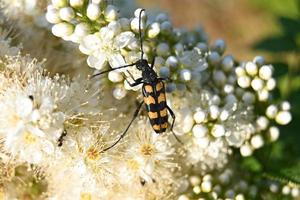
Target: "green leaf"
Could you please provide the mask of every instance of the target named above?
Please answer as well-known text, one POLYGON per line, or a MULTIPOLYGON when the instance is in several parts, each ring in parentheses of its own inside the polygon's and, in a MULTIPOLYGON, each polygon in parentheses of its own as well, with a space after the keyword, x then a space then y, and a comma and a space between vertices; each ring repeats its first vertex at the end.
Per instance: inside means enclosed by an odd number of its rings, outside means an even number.
POLYGON ((242 160, 242 167, 246 169, 248 171, 249 171, 253 172, 258 173, 262 171, 262 165, 260 163, 255 157, 251 156, 252 157, 247 157, 242 160))
POLYGON ((273 53, 292 52, 294 52, 297 48, 297 44, 295 40, 287 35, 280 36, 280 35, 278 36, 271 36, 267 38, 261 40, 254 44, 253 48, 257 50, 267 51, 273 53))

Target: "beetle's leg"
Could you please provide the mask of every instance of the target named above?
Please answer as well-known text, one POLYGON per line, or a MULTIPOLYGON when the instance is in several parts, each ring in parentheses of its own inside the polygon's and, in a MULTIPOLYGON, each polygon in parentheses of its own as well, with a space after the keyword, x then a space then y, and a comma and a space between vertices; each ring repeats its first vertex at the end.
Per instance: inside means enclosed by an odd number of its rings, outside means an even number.
POLYGON ((173 130, 174 125, 176 117, 174 113, 171 108, 167 105, 166 105, 169 112, 173 120, 171 126, 170 130, 171 130, 172 133, 176 139, 179 143, 183 144, 183 143, 176 135, 173 130))
POLYGON ((151 68, 153 69, 155 62, 155 57, 154 57, 151 63, 151 68))
POLYGON ((63 144, 63 140, 66 135, 67 135, 67 131, 65 130, 64 130, 61 135, 58 139, 57 141, 58 145, 58 147, 61 147, 63 144))
POLYGON ((163 81, 167 81, 172 82, 172 79, 170 78, 165 78, 159 77, 158 79, 163 81))
POLYGON ((130 71, 126 70, 126 71, 129 75, 131 79, 135 82, 136 82, 136 80, 133 76, 130 71))
POLYGON ((134 78, 134 83, 130 83, 127 79, 125 75, 123 73, 123 76, 127 83, 132 87, 136 86, 140 84, 144 83, 143 80, 143 78, 139 78, 135 80, 134 78))
POLYGON ((142 105, 143 105, 144 101, 143 101, 141 102, 140 102, 133 116, 133 117, 125 130, 118 139, 117 141, 116 141, 110 146, 101 151, 101 153, 106 151, 110 149, 116 145, 122 138, 124 138, 128 130, 133 122, 136 118, 137 117, 142 105))

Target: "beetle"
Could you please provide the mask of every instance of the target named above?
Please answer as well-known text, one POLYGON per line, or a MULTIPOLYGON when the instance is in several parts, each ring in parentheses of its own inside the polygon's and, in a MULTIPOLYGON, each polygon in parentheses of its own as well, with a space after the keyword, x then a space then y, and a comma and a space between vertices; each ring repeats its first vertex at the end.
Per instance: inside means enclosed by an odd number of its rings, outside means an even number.
POLYGON ((143 100, 139 103, 137 108, 134 113, 133 117, 123 133, 120 136, 112 145, 102 150, 102 152, 106 151, 110 149, 116 145, 126 134, 131 125, 136 118, 143 104, 145 104, 146 110, 152 127, 155 132, 159 134, 164 133, 168 127, 168 114, 169 112, 173 120, 170 129, 173 134, 178 142, 182 143, 173 131, 176 116, 175 115, 171 108, 167 105, 166 101, 165 82, 164 84, 165 79, 158 77, 157 73, 153 70, 155 60, 155 56, 153 59, 151 65, 149 65, 148 61, 142 57, 144 56, 143 48, 143 44, 141 28, 141 16, 145 9, 141 9, 139 16, 139 36, 140 42, 141 58, 137 62, 130 64, 106 70, 93 75, 92 74, 92 78, 115 70, 132 66, 136 66, 137 69, 142 72, 142 77, 136 79, 129 73, 134 82, 131 83, 125 78, 128 84, 132 87, 142 84, 142 88, 143 100))

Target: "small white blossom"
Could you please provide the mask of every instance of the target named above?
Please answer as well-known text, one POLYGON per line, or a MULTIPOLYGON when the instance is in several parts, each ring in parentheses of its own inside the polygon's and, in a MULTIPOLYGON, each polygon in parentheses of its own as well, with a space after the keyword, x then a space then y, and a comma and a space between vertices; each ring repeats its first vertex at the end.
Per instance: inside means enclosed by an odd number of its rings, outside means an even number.
POLYGON ((98 69, 102 69, 107 61, 108 61, 111 67, 117 67, 122 66, 126 64, 124 59, 121 54, 120 50, 125 47, 131 42, 134 37, 134 35, 132 32, 128 31, 115 35, 112 29, 108 27, 102 27, 98 33, 88 35, 84 37, 82 42, 79 47, 81 51, 89 56, 87 61, 89 66, 98 69))

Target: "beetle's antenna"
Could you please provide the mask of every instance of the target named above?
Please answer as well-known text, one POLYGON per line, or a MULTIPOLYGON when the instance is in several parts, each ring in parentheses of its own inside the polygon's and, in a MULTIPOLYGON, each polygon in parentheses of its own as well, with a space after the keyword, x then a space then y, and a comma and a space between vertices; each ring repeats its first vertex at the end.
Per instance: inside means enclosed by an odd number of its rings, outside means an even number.
POLYGON ((143 59, 143 54, 144 54, 143 50, 143 46, 142 35, 141 26, 142 12, 146 11, 144 10, 146 9, 141 9, 140 13, 139 14, 139 35, 140 39, 141 51, 141 59, 143 59))
POLYGON ((115 70, 124 68, 136 65, 136 63, 131 63, 133 64, 130 64, 114 68, 113 68, 106 70, 100 72, 91 76, 91 78, 93 78, 100 75, 107 73, 111 71, 114 71, 115 70))

